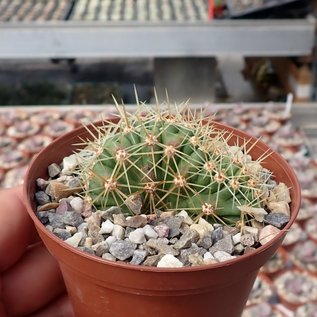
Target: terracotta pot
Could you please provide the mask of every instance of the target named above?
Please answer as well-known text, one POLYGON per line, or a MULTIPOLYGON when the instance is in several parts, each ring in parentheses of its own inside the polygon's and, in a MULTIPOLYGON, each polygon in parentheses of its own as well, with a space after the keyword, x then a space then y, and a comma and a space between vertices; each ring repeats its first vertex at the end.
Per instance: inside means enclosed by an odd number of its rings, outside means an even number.
MULTIPOLYGON (((112 262, 84 253, 68 245, 47 230, 40 222, 33 211, 37 209, 34 198, 36 187, 36 181, 38 177, 47 178, 47 165, 56 162, 61 162, 62 158, 70 154, 79 146, 72 146, 81 142, 80 138, 92 138, 83 127, 71 132, 55 141, 37 155, 33 161, 26 176, 24 186, 24 195, 28 211, 35 224, 40 235, 48 249, 58 261, 74 308, 76 317, 95 317, 99 316, 120 317, 161 317, 165 316, 182 317, 199 315, 201 317, 239 317, 242 312, 260 267, 270 258, 281 244, 285 234, 296 218, 300 205, 300 188, 296 177, 293 171, 282 157, 274 153, 264 160, 264 165, 273 172, 279 182, 283 181, 291 190, 292 201, 291 206, 291 219, 283 231, 268 243, 251 253, 226 262, 203 266, 179 268, 161 268, 129 265, 124 263, 112 262)), ((251 153, 254 159, 270 150, 265 144, 252 138, 245 133, 215 122, 216 127, 233 133, 229 142, 233 144, 245 139, 253 139, 247 145, 252 147, 251 153)))

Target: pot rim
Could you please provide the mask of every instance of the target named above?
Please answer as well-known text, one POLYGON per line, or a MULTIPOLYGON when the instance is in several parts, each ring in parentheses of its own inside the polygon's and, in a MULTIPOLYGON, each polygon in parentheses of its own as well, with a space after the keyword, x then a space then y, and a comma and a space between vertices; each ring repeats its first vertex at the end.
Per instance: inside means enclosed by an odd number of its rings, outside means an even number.
POLYGON ((270 158, 280 162, 285 172, 287 172, 292 183, 293 196, 299 197, 294 202, 297 205, 293 205, 293 199, 291 203, 292 207, 291 217, 287 225, 272 239, 267 243, 261 246, 249 254, 240 255, 233 259, 218 263, 195 266, 176 268, 162 268, 139 265, 135 265, 127 263, 120 263, 107 260, 101 258, 84 252, 74 247, 69 245, 45 228, 36 215, 32 207, 32 198, 30 195, 30 185, 28 181, 36 163, 45 153, 49 149, 55 147, 66 138, 75 137, 80 131, 82 132, 91 126, 93 127, 101 124, 106 120, 118 119, 115 117, 99 121, 87 126, 83 125, 71 131, 64 134, 56 139, 43 149, 34 157, 29 166, 24 179, 23 190, 23 194, 25 206, 37 229, 47 236, 63 248, 79 256, 85 257, 87 260, 94 261, 114 267, 136 271, 143 271, 155 273, 164 272, 178 273, 200 271, 221 268, 231 266, 237 263, 241 263, 247 261, 255 255, 263 253, 280 239, 284 238, 285 234, 295 221, 301 205, 301 192, 299 183, 296 175, 294 171, 283 157, 272 149, 262 141, 241 130, 232 127, 225 124, 210 120, 206 121, 218 129, 229 131, 234 135, 245 138, 254 142, 263 149, 271 151, 270 158))

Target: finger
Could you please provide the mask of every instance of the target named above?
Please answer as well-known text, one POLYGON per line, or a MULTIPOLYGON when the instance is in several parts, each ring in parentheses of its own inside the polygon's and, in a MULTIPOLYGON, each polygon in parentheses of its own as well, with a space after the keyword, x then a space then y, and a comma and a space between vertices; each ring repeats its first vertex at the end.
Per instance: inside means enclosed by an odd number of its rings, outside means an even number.
POLYGON ((36 232, 32 222, 22 202, 22 187, 15 187, 17 188, 2 190, 0 192, 0 222, 1 226, 0 233, 0 272, 4 271, 16 262, 22 255, 25 251, 27 246, 34 241, 35 232, 36 232))
POLYGON ((74 315, 72 307, 67 295, 63 295, 65 296, 60 297, 52 302, 44 308, 38 312, 29 316, 30 317, 74 317, 74 315))
POLYGON ((14 266, 4 273, 2 281, 3 293, 3 302, 7 311, 9 316, 24 316, 39 310, 65 291, 64 283, 57 263, 43 245, 37 245, 28 250, 20 261, 14 266))

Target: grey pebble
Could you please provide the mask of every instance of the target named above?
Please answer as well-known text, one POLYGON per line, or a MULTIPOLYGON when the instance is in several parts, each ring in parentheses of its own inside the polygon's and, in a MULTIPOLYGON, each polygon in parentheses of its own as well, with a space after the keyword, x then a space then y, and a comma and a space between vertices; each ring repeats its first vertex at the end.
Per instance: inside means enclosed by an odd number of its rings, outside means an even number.
POLYGON ((63 214, 49 213, 48 215, 49 223, 54 229, 57 228, 65 228, 64 220, 64 216, 63 214))
POLYGON ((109 251, 115 258, 120 260, 123 261, 133 256, 135 248, 133 244, 129 241, 125 240, 115 240, 111 245, 109 251))
POLYGON ((44 178, 38 178, 36 181, 37 187, 42 190, 45 191, 46 188, 49 182, 48 181, 43 179, 44 178))
POLYGON ((63 240, 65 240, 71 237, 72 236, 69 231, 65 230, 67 229, 55 228, 53 231, 54 234, 58 237, 63 240))
POLYGON ((214 255, 214 253, 218 251, 222 251, 226 252, 230 254, 232 253, 234 248, 234 244, 231 236, 230 235, 226 235, 225 237, 219 240, 210 248, 209 247, 209 252, 214 255))
POLYGON ((284 213, 279 213, 271 212, 264 217, 264 222, 268 224, 272 225, 278 228, 279 229, 281 229, 289 222, 290 218, 289 216, 284 213))
POLYGON ((61 173, 61 169, 59 165, 55 163, 53 163, 48 166, 48 173, 51 178, 53 178, 57 176, 61 173))
POLYGON ((143 265, 146 266, 157 266, 158 263, 164 255, 165 254, 160 254, 156 255, 153 255, 149 256, 144 260, 143 265))
POLYGON ((69 211, 62 214, 64 224, 72 226, 77 227, 84 222, 84 221, 80 214, 76 212, 72 211, 69 211))
POLYGON ((162 241, 154 239, 151 239, 146 242, 146 246, 150 247, 150 248, 154 249, 159 253, 163 254, 167 254, 178 255, 179 253, 179 251, 174 249, 172 246, 166 244, 165 241, 162 241))
POLYGON ((254 245, 256 241, 256 237, 252 234, 247 234, 249 233, 242 235, 240 239, 240 242, 243 246, 250 247, 254 245))
POLYGON ((189 256, 192 255, 198 254, 203 256, 206 252, 206 250, 202 248, 197 246, 197 245, 193 243, 191 247, 187 249, 182 249, 180 252, 179 259, 184 265, 188 265, 190 264, 189 260, 189 256))
POLYGON ((108 253, 104 253, 102 256, 102 258, 106 260, 115 262, 116 260, 116 259, 112 254, 108 253))
POLYGON ((91 248, 83 246, 84 247, 78 247, 78 249, 84 252, 92 255, 96 255, 95 253, 91 248))
POLYGON ((146 250, 140 250, 138 249, 134 251, 132 259, 130 262, 130 264, 138 265, 142 264, 146 257, 148 255, 146 250))
POLYGON ((169 217, 165 219, 164 218, 164 222, 169 228, 169 232, 168 237, 171 238, 178 236, 180 233, 180 228, 184 218, 180 216, 178 217, 169 217))
POLYGON ((223 227, 221 226, 216 227, 216 225, 214 225, 215 229, 212 233, 212 240, 213 244, 214 244, 218 241, 222 239, 224 235, 223 232, 223 227))
POLYGON ((47 211, 39 211, 41 212, 37 212, 37 216, 41 223, 45 225, 46 224, 49 222, 49 216, 48 218, 49 212, 47 211))
POLYGON ((109 249, 109 246, 107 242, 105 241, 101 241, 103 242, 100 242, 96 244, 92 245, 91 249, 95 252, 96 255, 101 257, 104 253, 108 253, 109 249))
POLYGON ((182 249, 191 247, 192 243, 196 243, 199 239, 199 235, 197 231, 195 230, 187 230, 174 245, 174 248, 177 249, 182 249))
POLYGON ((108 219, 112 221, 113 221, 113 216, 114 214, 118 214, 122 213, 122 211, 120 207, 112 206, 114 207, 111 207, 104 211, 101 211, 101 215, 102 219, 106 220, 108 219))
POLYGON ((203 248, 207 250, 211 247, 213 242, 211 236, 212 235, 206 235, 202 237, 197 243, 198 246, 203 248))
POLYGON ((39 205, 44 205, 48 203, 50 203, 50 199, 49 195, 48 195, 43 191, 39 191, 35 193, 35 197, 36 201, 39 205))

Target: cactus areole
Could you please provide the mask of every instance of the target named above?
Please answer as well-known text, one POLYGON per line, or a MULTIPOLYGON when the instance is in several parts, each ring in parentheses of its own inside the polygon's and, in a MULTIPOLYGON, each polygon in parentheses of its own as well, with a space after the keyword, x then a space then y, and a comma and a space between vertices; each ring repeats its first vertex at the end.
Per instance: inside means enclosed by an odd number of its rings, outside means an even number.
POLYGON ((274 185, 271 172, 264 168, 261 164, 269 152, 254 161, 248 152, 253 148, 249 144, 249 140, 241 140, 233 145, 228 143, 232 136, 225 131, 217 129, 210 120, 199 112, 177 107, 149 107, 142 105, 132 114, 127 113, 126 108, 119 107, 119 120, 106 121, 101 126, 93 127, 93 139, 85 141, 84 148, 77 152, 80 162, 77 172, 81 178, 84 198, 98 209, 104 209, 111 206, 119 206, 127 213, 135 214, 144 213, 156 213, 160 211, 173 211, 178 212, 184 209, 195 219, 202 217, 211 222, 220 222, 224 224, 234 224, 247 221, 251 217, 245 211, 251 208, 265 207, 270 188, 274 185))

